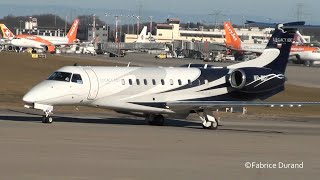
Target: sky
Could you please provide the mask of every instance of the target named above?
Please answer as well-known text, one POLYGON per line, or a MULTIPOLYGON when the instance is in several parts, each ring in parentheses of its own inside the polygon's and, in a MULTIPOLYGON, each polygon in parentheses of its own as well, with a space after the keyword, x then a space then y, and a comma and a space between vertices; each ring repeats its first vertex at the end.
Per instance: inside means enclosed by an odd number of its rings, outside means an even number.
MULTIPOLYGON (((318 9, 320 6, 320 1, 314 0, 256 0, 180 0, 28 0, 28 6, 32 6, 34 7, 39 6, 50 9, 54 12, 55 8, 59 10, 61 6, 65 6, 74 9, 74 11, 95 10, 96 8, 103 9, 107 12, 113 9, 123 9, 138 13, 140 8, 140 13, 154 11, 165 13, 169 16, 173 14, 206 15, 220 13, 222 18, 230 18, 235 15, 244 17, 251 16, 257 16, 276 21, 283 20, 297 20, 297 16, 298 6, 300 5, 301 14, 300 17, 310 23, 320 22, 320 12, 318 9)), ((24 0, 15 0, 5 1, 1 0, 0 5, 24 6, 27 2, 24 0)), ((13 7, 10 13, 15 14, 13 7)), ((215 15, 211 15, 213 19, 215 15)))

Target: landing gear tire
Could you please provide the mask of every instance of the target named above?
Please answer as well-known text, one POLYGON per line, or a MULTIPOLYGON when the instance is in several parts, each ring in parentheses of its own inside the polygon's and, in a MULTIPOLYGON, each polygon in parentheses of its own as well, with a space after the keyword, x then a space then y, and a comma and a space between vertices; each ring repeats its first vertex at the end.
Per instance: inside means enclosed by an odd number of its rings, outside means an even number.
POLYGON ((46 115, 42 116, 42 123, 51 124, 53 122, 53 118, 50 116, 44 116, 46 115))
POLYGON ((312 64, 310 61, 306 61, 305 60, 304 65, 309 67, 313 65, 312 64))
POLYGON ((202 125, 203 129, 207 129, 216 130, 218 128, 219 124, 219 117, 215 117, 212 112, 211 110, 205 110, 204 109, 203 114, 200 114, 198 111, 197 113, 199 116, 202 122, 202 125))
POLYGON ((165 118, 161 115, 151 115, 146 118, 146 119, 149 125, 158 126, 163 126, 165 121, 165 118))
POLYGON ((217 129, 219 125, 217 120, 213 120, 215 121, 207 121, 202 124, 204 130, 205 129, 209 129, 216 130, 217 129))

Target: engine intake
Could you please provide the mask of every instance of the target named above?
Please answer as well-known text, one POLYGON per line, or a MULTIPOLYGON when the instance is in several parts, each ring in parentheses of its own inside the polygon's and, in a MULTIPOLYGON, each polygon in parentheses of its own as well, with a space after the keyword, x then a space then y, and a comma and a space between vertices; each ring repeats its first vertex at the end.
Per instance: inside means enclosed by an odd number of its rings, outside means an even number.
POLYGON ((264 68, 249 67, 247 68, 242 68, 236 69, 231 72, 229 76, 229 82, 231 86, 231 87, 243 92, 256 93, 260 92, 264 92, 272 90, 280 86, 283 86, 286 79, 284 75, 280 73, 273 71, 272 69, 264 68))
POLYGON ((244 87, 246 83, 246 75, 244 71, 240 69, 237 69, 235 70, 230 74, 229 81, 232 87, 238 89, 240 89, 244 87))

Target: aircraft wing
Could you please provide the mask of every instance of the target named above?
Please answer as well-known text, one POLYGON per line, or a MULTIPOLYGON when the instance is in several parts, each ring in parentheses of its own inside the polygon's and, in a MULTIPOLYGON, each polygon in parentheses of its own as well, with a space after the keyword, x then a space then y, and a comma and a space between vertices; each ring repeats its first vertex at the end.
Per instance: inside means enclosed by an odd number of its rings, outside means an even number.
POLYGON ((260 51, 258 50, 253 50, 255 49, 251 50, 247 50, 239 49, 229 46, 224 45, 226 46, 225 47, 231 50, 239 52, 255 53, 259 54, 259 55, 263 53, 260 49, 260 51))
POLYGON ((314 105, 320 105, 320 102, 272 102, 252 101, 172 101, 174 102, 169 102, 168 101, 167 106, 176 107, 197 107, 201 109, 208 108, 212 108, 231 107, 238 107, 255 106, 274 107, 299 107, 307 105, 311 106, 314 105))

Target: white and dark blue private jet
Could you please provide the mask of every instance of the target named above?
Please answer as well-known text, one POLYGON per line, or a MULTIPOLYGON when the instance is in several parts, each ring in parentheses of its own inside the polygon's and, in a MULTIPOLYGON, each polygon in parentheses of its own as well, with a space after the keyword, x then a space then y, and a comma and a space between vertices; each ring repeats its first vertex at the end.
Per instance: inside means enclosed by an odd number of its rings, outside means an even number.
POLYGON ((293 39, 297 29, 279 24, 275 30, 263 53, 258 58, 225 67, 215 67, 208 65, 188 65, 181 67, 108 67, 94 66, 90 67, 70 66, 63 67, 54 72, 51 76, 31 89, 23 98, 26 107, 42 110, 44 113, 42 123, 52 123, 53 106, 64 105, 87 106, 109 109, 124 113, 138 114, 144 116, 150 125, 163 125, 166 117, 185 118, 191 113, 198 113, 204 129, 217 129, 218 121, 212 111, 218 108, 225 107, 260 106, 290 106, 313 105, 319 104, 319 102, 266 102, 262 101, 284 90, 284 86, 286 79, 285 72, 293 39))

